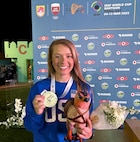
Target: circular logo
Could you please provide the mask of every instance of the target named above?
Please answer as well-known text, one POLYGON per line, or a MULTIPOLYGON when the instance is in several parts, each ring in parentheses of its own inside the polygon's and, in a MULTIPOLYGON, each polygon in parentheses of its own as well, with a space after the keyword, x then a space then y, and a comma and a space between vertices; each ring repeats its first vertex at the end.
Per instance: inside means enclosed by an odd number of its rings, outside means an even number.
POLYGON ((138 37, 140 40, 140 33, 138 33, 138 37))
POLYGON ((140 106, 140 100, 138 99, 137 99, 133 101, 133 105, 137 107, 140 106))
POLYGON ((123 98, 125 94, 123 91, 119 91, 118 90, 117 95, 119 98, 123 98))
POLYGON ((126 58, 122 58, 120 61, 120 64, 124 66, 124 64, 125 66, 128 62, 126 58))
POLYGON ((139 67, 136 71, 136 74, 139 75, 140 75, 140 69, 139 67))
POLYGON ((85 68, 81 69, 84 71, 82 72, 86 72, 87 69, 85 68))
POLYGON ((105 82, 101 84, 101 88, 105 90, 108 89, 109 86, 108 83, 105 82))
POLYGON ((96 45, 92 42, 90 42, 90 44, 89 42, 87 46, 89 50, 93 50, 95 46, 96 45))
POLYGON ((106 57, 110 57, 111 55, 111 50, 105 50, 104 53, 105 58, 106 57))
POLYGON ((91 7, 94 11, 99 12, 101 11, 103 6, 102 2, 98 1, 94 1, 91 5, 91 7))
POLYGON ((79 35, 77 34, 73 34, 72 36, 72 40, 75 41, 77 41, 79 39, 79 35))
POLYGON ((98 76, 98 80, 102 80, 103 77, 102 76, 98 76))
POLYGON ((44 59, 47 57, 47 53, 44 51, 40 53, 41 58, 44 59))
POLYGON ((92 76, 89 74, 85 76, 85 78, 87 81, 91 81, 92 80, 92 76))

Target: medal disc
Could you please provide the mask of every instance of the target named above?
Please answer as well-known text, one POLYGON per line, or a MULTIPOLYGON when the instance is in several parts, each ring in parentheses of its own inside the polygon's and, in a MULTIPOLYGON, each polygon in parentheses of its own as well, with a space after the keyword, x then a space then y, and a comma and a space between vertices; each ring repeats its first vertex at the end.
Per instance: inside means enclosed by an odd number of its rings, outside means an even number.
POLYGON ((56 105, 58 99, 56 95, 56 94, 51 91, 44 90, 41 94, 42 95, 46 96, 45 97, 45 98, 44 102, 46 107, 52 107, 56 105))

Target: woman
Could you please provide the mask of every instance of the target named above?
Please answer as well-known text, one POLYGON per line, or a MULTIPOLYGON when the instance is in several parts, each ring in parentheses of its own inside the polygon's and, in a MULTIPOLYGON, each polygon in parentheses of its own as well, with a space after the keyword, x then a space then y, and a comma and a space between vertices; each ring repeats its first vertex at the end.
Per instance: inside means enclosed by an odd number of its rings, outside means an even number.
MULTIPOLYGON (((84 92, 90 94, 91 100, 92 103, 92 97, 93 95, 90 87, 85 81, 82 75, 82 74, 79 63, 77 52, 75 47, 73 43, 70 41, 66 39, 58 39, 60 40, 53 41, 50 46, 48 53, 48 78, 45 79, 38 82, 33 85, 30 91, 29 96, 27 100, 26 107, 26 115, 24 119, 24 124, 25 128, 33 133, 34 142, 62 142, 67 133, 66 123, 66 119, 64 115, 64 106, 67 100, 68 100, 74 97, 77 91, 80 92, 84 92), (46 107, 45 102, 44 104, 45 96, 41 94, 46 89, 49 93, 54 92, 57 96, 58 97, 54 100, 56 101, 57 99, 57 104, 51 107, 46 107)), ((90 119, 88 119, 86 123, 87 123, 85 127, 85 125, 76 125, 77 130, 77 134, 80 138, 85 139, 89 139, 92 135, 92 124, 90 119)))

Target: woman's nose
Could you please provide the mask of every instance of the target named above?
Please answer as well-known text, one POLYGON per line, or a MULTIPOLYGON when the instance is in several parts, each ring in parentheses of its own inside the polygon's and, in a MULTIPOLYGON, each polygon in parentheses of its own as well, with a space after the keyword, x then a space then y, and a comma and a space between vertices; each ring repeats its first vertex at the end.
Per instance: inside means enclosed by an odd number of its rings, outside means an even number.
POLYGON ((65 62, 66 61, 66 57, 62 56, 61 61, 61 62, 65 62))

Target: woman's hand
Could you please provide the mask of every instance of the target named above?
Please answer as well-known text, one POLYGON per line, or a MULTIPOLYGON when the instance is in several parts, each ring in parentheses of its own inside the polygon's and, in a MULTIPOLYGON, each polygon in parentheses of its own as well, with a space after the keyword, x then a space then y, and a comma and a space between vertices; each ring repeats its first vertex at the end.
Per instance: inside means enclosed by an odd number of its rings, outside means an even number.
POLYGON ((91 138, 93 132, 92 129, 93 131, 92 124, 92 123, 90 119, 87 119, 87 124, 76 124, 77 131, 77 135, 81 138, 83 139, 87 139, 91 138))
POLYGON ((33 105, 36 113, 39 115, 43 113, 45 106, 44 102, 45 96, 41 95, 36 95, 33 101, 33 105))

